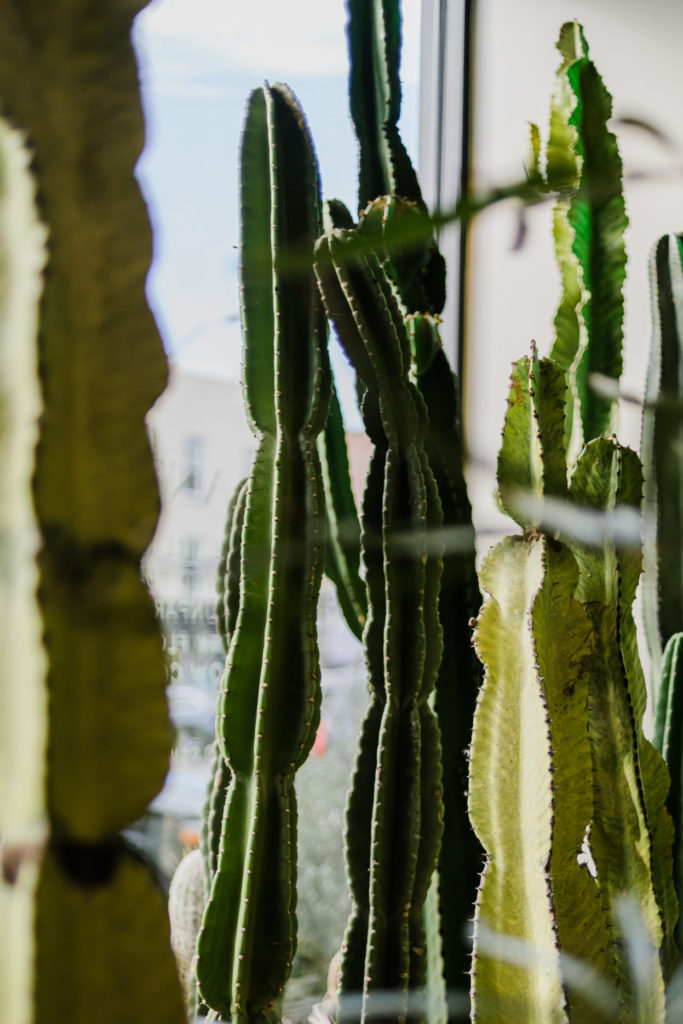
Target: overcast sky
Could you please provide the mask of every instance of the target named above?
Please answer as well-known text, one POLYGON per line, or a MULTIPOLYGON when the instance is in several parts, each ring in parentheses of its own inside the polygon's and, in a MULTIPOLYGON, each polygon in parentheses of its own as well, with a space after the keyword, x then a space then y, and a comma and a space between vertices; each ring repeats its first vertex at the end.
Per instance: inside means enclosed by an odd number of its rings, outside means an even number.
MULTIPOLYGON (((135 20, 134 39, 139 63, 149 139, 137 172, 149 206, 155 235, 155 256, 147 291, 171 359, 191 370, 225 376, 238 377, 241 351, 238 305, 237 268, 238 223, 237 200, 239 139, 247 94, 264 81, 288 81, 305 110, 316 146, 325 198, 339 197, 355 209, 356 145, 348 113, 347 82, 346 15, 343 0, 247 0, 239 5, 228 0, 154 0, 135 20)), ((419 0, 403 0, 404 38, 402 69, 404 96, 402 130, 407 147, 415 154, 417 142, 417 88, 419 0)))

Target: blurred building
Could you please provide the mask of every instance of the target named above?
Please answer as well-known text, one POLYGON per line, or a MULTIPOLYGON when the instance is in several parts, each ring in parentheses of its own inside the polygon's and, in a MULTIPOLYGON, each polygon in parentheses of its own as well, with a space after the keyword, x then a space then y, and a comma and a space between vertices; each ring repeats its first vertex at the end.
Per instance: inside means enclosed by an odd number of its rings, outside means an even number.
POLYGON ((256 442, 245 419, 240 382, 194 375, 175 368, 168 387, 149 414, 148 425, 158 473, 163 510, 154 541, 145 559, 145 572, 154 595, 165 632, 170 658, 170 673, 172 682, 214 688, 221 674, 224 658, 215 620, 216 580, 228 504, 237 484, 249 471, 256 442))

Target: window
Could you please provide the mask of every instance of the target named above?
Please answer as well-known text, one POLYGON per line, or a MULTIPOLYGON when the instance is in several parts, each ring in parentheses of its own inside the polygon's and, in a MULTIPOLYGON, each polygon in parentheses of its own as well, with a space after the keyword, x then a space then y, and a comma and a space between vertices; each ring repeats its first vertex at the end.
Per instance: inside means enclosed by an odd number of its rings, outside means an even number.
POLYGON ((200 580, 199 551, 199 541, 195 538, 187 538, 182 542, 181 555, 181 576, 183 588, 190 594, 194 593, 198 589, 200 580))
POLYGON ((198 494, 202 488, 204 444, 203 439, 198 437, 187 437, 185 441, 184 458, 184 471, 182 487, 190 493, 198 494))

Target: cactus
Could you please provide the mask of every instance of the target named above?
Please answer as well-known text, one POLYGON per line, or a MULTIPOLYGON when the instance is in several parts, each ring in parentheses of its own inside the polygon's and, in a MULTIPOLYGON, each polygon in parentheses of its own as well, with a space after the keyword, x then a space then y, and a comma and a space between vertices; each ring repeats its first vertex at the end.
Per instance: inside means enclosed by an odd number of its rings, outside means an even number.
POLYGON ((327 542, 328 546, 325 573, 335 586, 340 607, 348 626, 357 638, 361 639, 367 616, 367 598, 364 581, 360 578, 360 529, 355 500, 352 491, 342 412, 336 392, 333 387, 331 396, 330 413, 324 430, 319 436, 318 447, 323 474, 327 523, 327 542))
MULTIPOLYGON (((611 541, 596 551, 575 543, 571 545, 580 567, 581 577, 577 594, 592 619, 597 642, 595 677, 589 692, 589 732, 592 754, 596 813, 590 836, 591 848, 610 914, 616 895, 624 889, 624 878, 628 878, 655 947, 661 950, 664 975, 668 974, 676 955, 672 935, 678 912, 671 875, 672 824, 664 805, 670 782, 661 758, 641 731, 646 702, 645 684, 637 650, 635 627, 631 609, 641 568, 640 548, 619 548, 611 541), (612 767, 618 757, 623 769, 616 778, 612 767)), ((573 473, 569 491, 570 500, 605 512, 625 505, 640 506, 642 473, 637 455, 612 439, 598 439, 587 446, 573 473)))
POLYGON ((673 928, 678 914, 670 873, 671 822, 664 806, 668 780, 663 762, 641 731, 646 694, 637 652, 631 607, 640 569, 638 550, 618 549, 611 540, 594 550, 568 538, 566 545, 548 536, 518 513, 511 484, 526 486, 538 496, 567 494, 571 502, 605 511, 640 501, 641 476, 637 456, 613 440, 599 439, 586 446, 567 485, 562 443, 565 381, 560 367, 551 361, 537 362, 533 355, 515 366, 498 471, 503 505, 525 528, 524 536, 506 539, 489 553, 482 567, 482 583, 489 596, 477 623, 476 644, 487 673, 475 716, 470 769, 470 814, 488 854, 476 914, 473 992, 476 1020, 498 1020, 504 1012, 528 1020, 603 1020, 598 1008, 564 976, 562 953, 587 962, 615 987, 623 1019, 636 1019, 664 1020, 664 981, 674 962, 673 928), (636 988, 624 948, 618 906, 626 881, 654 950, 646 993, 636 988), (507 964, 478 934, 482 922, 499 934, 528 942, 532 965, 507 964), (576 860, 581 844, 587 842, 596 872, 595 882, 576 860))
MULTIPOLYGON (((227 655, 231 638, 235 628, 239 611, 240 552, 247 490, 247 479, 239 482, 229 502, 224 542, 220 560, 217 581, 217 592, 218 596, 216 608, 217 628, 224 649, 227 655)), ((227 792, 230 780, 230 770, 217 738, 213 747, 206 797, 202 813, 200 844, 206 889, 210 889, 217 867, 221 830, 227 792)))
POLYGON ((526 172, 537 188, 557 194, 553 215, 553 232, 563 291, 555 320, 556 338, 550 355, 566 370, 571 370, 573 395, 569 395, 567 430, 570 437, 570 457, 575 458, 583 443, 614 428, 616 409, 613 399, 594 392, 589 375, 595 373, 618 379, 622 371, 623 299, 626 259, 623 236, 628 223, 622 192, 622 165, 615 136, 607 128, 613 103, 592 60, 581 26, 576 21, 563 24, 557 46, 562 58, 557 74, 552 99, 545 176, 540 167, 540 139, 537 127, 532 125, 530 162, 526 172))
POLYGON ((363 554, 368 590, 369 616, 364 637, 371 698, 361 734, 360 749, 347 811, 347 860, 353 907, 344 942, 340 979, 341 1016, 353 1015, 344 998, 362 992, 362 1020, 370 1020, 380 1011, 374 995, 388 989, 396 994, 396 1016, 402 1018, 407 1011, 409 992, 425 985, 426 965, 423 909, 438 852, 441 829, 439 741, 435 717, 428 703, 441 657, 441 632, 437 607, 441 568, 439 544, 431 537, 441 524, 440 502, 423 447, 426 424, 425 404, 409 378, 410 350, 405 325, 387 277, 375 255, 353 256, 354 231, 338 229, 322 237, 316 245, 316 270, 326 310, 364 387, 362 411, 374 447, 363 504, 363 554))
MULTIPOLYGON (((400 109, 400 5, 384 0, 369 3, 349 2, 350 95, 352 115, 359 144, 359 238, 371 245, 380 259, 408 325, 414 379, 426 405, 428 425, 424 441, 425 454, 436 481, 442 511, 446 542, 439 611, 444 647, 437 678, 434 705, 442 738, 444 826, 438 876, 435 880, 443 908, 440 939, 431 929, 439 913, 430 915, 430 941, 441 945, 444 976, 448 990, 462 990, 469 957, 466 929, 476 890, 476 880, 481 867, 481 852, 469 822, 464 794, 467 775, 466 753, 481 672, 470 642, 468 622, 478 611, 481 601, 475 570, 474 528, 463 472, 463 447, 459 408, 459 388, 439 338, 438 314, 445 302, 445 264, 437 248, 417 177, 401 140, 397 125, 400 109)), ((336 222, 336 227, 349 227, 348 223, 336 222)))
POLYGON ((683 396, 681 382, 681 355, 683 287, 683 236, 671 234, 661 237, 653 248, 650 263, 650 273, 653 331, 646 389, 646 403, 643 413, 641 448, 645 474, 644 508, 647 514, 644 539, 645 577, 643 600, 646 635, 653 666, 653 674, 657 679, 664 646, 683 624, 683 554, 681 548, 681 515, 679 499, 682 466, 680 443, 683 420, 680 405, 683 396))
POLYGON ((434 706, 442 739, 444 825, 437 882, 441 909, 440 941, 444 979, 448 991, 462 991, 470 957, 467 930, 482 864, 482 852, 468 819, 466 791, 468 771, 467 756, 476 699, 481 681, 481 667, 470 641, 470 622, 478 613, 481 600, 475 565, 474 527, 464 474, 457 386, 441 343, 437 320, 428 314, 414 314, 407 319, 416 384, 428 411, 428 425, 424 442, 425 452, 436 483, 443 514, 444 560, 439 602, 439 616, 443 632, 443 652, 435 685, 434 706))
POLYGON ((320 227, 319 192, 316 162, 301 112, 286 86, 263 87, 250 95, 242 142, 242 277, 245 391, 248 414, 259 443, 244 495, 238 613, 231 638, 217 718, 217 740, 231 772, 216 868, 198 942, 197 974, 201 996, 221 1016, 238 1020, 278 1020, 278 1001, 290 970, 295 944, 296 812, 293 778, 312 745, 318 722, 320 696, 315 611, 325 549, 321 501, 321 474, 315 442, 327 415, 330 386, 325 333, 311 270, 289 270, 281 264, 283 251, 312 248, 320 227))
POLYGON ((598 891, 576 857, 592 817, 591 774, 574 766, 590 762, 587 728, 587 680, 584 667, 595 649, 590 620, 574 595, 580 572, 568 547, 538 530, 516 511, 514 488, 525 487, 538 496, 566 494, 566 457, 563 443, 565 375, 558 365, 533 355, 515 363, 498 469, 501 504, 525 529, 524 534, 504 539, 487 554, 479 577, 488 596, 477 621, 475 642, 486 671, 475 714, 470 761, 469 815, 487 853, 476 909, 472 988, 475 1019, 482 1022, 511 1018, 533 1021, 566 1021, 562 1000, 568 998, 575 1020, 592 1020, 579 992, 565 993, 559 951, 584 957, 609 976, 606 925, 598 900, 598 891), (481 939, 482 924, 504 937, 524 940, 530 948, 531 964, 507 964, 481 939))
MULTIPOLYGON (((682 642, 683 633, 676 633, 668 641, 664 651, 657 703, 653 744, 665 761, 669 769, 671 783, 667 798, 667 805, 673 820, 675 831, 673 847, 674 882, 680 907, 683 899, 683 846, 681 834, 681 824, 683 820, 682 796, 683 750, 681 733, 683 728, 683 709, 681 705, 682 642)), ((683 935, 683 926, 679 915, 675 935, 680 950, 683 935)))
POLYGON ((605 128, 612 103, 592 63, 579 25, 563 25, 558 46, 562 55, 553 96, 545 176, 540 169, 540 132, 532 125, 529 179, 539 188, 557 193, 553 230, 563 288, 551 361, 525 360, 515 365, 498 472, 500 504, 525 528, 524 536, 505 540, 486 556, 480 577, 489 596, 477 622, 476 645, 487 671, 476 713, 470 765, 470 808, 473 822, 488 852, 477 908, 473 978, 474 1019, 484 1022, 515 1014, 526 1020, 590 1021, 611 1019, 617 1003, 620 1020, 665 1020, 665 983, 677 959, 674 931, 678 910, 671 873, 672 822, 665 805, 669 781, 663 760, 641 731, 646 697, 631 608, 641 567, 639 547, 619 546, 610 535, 592 547, 567 534, 564 544, 538 528, 536 500, 565 501, 612 517, 623 506, 639 508, 643 478, 637 457, 613 438, 592 440, 581 450, 581 441, 608 429, 614 418, 609 399, 591 394, 589 374, 596 371, 618 379, 621 371, 625 217, 621 187, 621 165, 614 137, 605 128), (634 969, 623 900, 626 889, 647 949, 644 961, 634 969), (595 880, 576 861, 581 843, 595 871, 595 880), (500 760, 500 735, 505 729, 514 747, 500 760), (600 975, 586 986, 586 970, 576 973, 577 958, 600 975), (521 938, 526 946, 523 958, 509 946, 521 938), (575 465, 568 486, 565 447, 575 465), (607 981, 613 995, 605 1003, 599 992, 607 981), (521 858, 514 858, 516 828, 521 858))
POLYGON ((365 213, 365 228, 376 243, 384 242, 389 252, 389 276, 399 282, 399 291, 408 311, 441 313, 445 302, 445 263, 433 239, 429 219, 416 174, 400 137, 398 126, 401 104, 401 89, 399 73, 401 32, 400 5, 396 0, 348 0, 348 30, 350 60, 350 97, 351 113, 359 143, 359 210, 365 213), (413 224, 417 242, 408 246, 401 239, 402 226, 405 221, 413 224), (397 239, 400 250, 398 254, 394 244, 397 239))
POLYGON ((168 898, 168 909, 171 928, 171 944, 178 967, 179 978, 184 992, 188 1016, 192 1021, 198 1013, 195 962, 197 940, 207 896, 205 869, 202 853, 199 849, 194 849, 185 855, 176 868, 170 884, 168 898))
MULTIPOLYGON (((149 227, 133 172, 143 141, 136 68, 129 40, 132 19, 140 4, 58 2, 49 6, 30 0, 24 4, 0 3, 0 93, 4 117, 29 141, 39 217, 49 232, 48 259, 38 313, 39 248, 27 205, 25 173, 7 165, 3 170, 3 318, 3 346, 22 340, 22 353, 11 369, 18 390, 2 421, 19 426, 7 484, 21 486, 3 525, 17 534, 16 574, 30 635, 27 649, 8 643, 2 682, 3 719, 35 717, 26 747, 22 729, 6 739, 12 777, 25 778, 27 801, 18 787, 3 806, 0 824, 7 858, 1 904, 17 926, 10 945, 3 941, 0 994, 3 1021, 91 1021, 94 1007, 104 1023, 140 1016, 169 1024, 184 1020, 182 997, 171 952, 165 901, 148 868, 123 844, 118 832, 141 815, 164 781, 172 740, 165 699, 163 651, 153 603, 141 578, 140 561, 156 525, 160 500, 143 419, 167 381, 163 350, 143 295, 151 249, 149 227)), ((3 154, 10 153, 17 135, 2 128, 3 154)))

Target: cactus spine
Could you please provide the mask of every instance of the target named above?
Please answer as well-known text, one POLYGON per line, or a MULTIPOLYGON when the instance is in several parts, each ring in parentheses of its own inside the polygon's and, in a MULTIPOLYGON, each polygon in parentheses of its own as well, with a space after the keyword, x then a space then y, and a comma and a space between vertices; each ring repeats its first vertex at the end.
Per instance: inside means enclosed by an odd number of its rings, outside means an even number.
POLYGON ((258 88, 250 97, 242 140, 242 277, 245 391, 248 414, 259 443, 244 497, 238 613, 231 638, 217 720, 217 739, 231 773, 216 868, 198 942, 197 974, 201 996, 219 1015, 235 1020, 277 1020, 279 999, 290 969, 295 946, 296 812, 293 777, 311 747, 318 723, 320 693, 315 614, 324 556, 321 475, 315 442, 327 415, 330 385, 325 336, 312 271, 286 269, 282 252, 311 249, 320 229, 319 188, 315 158, 299 107, 286 86, 258 88))
MULTIPOLYGON (((135 1018, 178 1024, 184 1019, 182 997, 169 944, 168 920, 163 898, 146 864, 126 848, 119 831, 139 817, 164 781, 172 740, 165 701, 163 652, 153 604, 141 578, 140 561, 158 520, 158 491, 143 418, 166 383, 166 362, 143 292, 151 251, 149 225, 133 173, 143 140, 136 66, 128 37, 139 3, 27 4, 0 3, 0 95, 4 115, 30 142, 41 219, 48 231, 48 257, 36 331, 36 260, 33 271, 26 257, 34 227, 12 239, 11 275, 4 280, 2 336, 21 325, 25 350, 16 369, 22 415, 22 497, 25 519, 18 556, 25 560, 24 579, 31 582, 31 654, 2 644, 17 659, 2 675, 2 705, 18 708, 26 670, 33 693, 21 716, 38 715, 28 747, 22 750, 22 733, 8 738, 13 775, 21 774, 23 757, 35 758, 26 778, 40 781, 23 813, 10 806, 0 820, 7 857, 1 904, 18 925, 11 952, 3 941, 0 996, 3 1021, 86 1022, 96 1012, 104 1023, 135 1018), (30 382, 27 362, 38 354, 38 378, 30 382), (12 326, 3 314, 17 317, 16 300, 27 304, 12 326), (36 392, 43 412, 37 429, 36 392)), ((3 187, 19 188, 4 200, 24 210, 20 183, 3 172, 3 187)))

